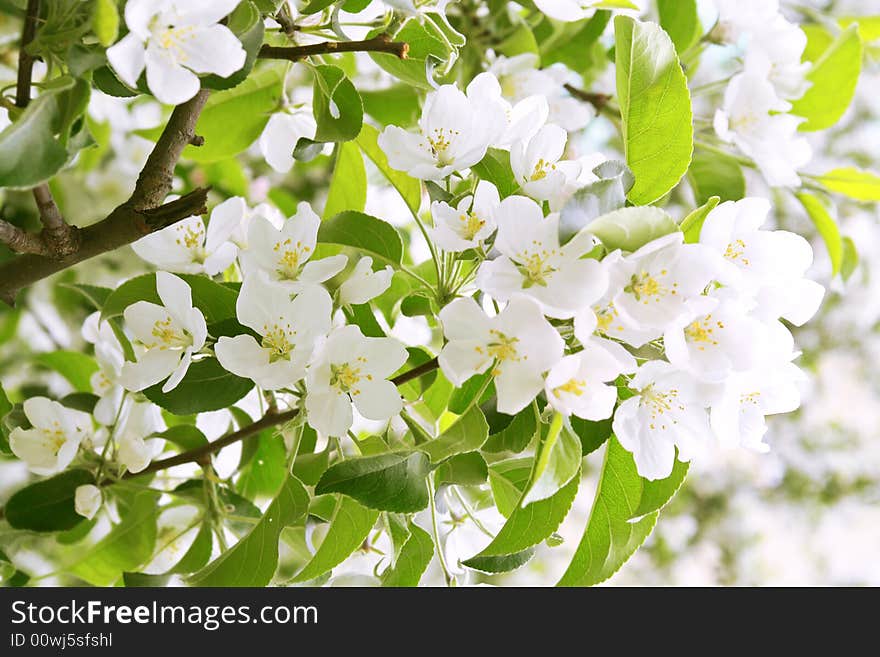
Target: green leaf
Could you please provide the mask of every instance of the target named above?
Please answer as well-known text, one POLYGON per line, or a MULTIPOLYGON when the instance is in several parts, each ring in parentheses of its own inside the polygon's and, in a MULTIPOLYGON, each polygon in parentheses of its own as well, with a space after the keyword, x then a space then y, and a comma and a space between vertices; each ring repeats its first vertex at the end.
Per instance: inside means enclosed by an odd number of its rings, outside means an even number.
POLYGON ((96 405, 99 400, 98 396, 91 393, 83 392, 74 392, 63 397, 58 401, 64 406, 90 414, 92 414, 96 405))
POLYGON ((603 445, 610 436, 612 431, 612 422, 611 418, 599 421, 591 421, 571 416, 569 420, 570 426, 581 442, 582 455, 585 456, 591 453, 603 445))
POLYGON ((394 36, 395 40, 407 43, 409 47, 407 58, 401 59, 392 54, 371 52, 370 57, 383 69, 405 83, 426 90, 432 89, 427 77, 427 68, 428 62, 436 63, 446 61, 452 54, 443 33, 430 21, 421 22, 417 16, 407 20, 394 36))
POLYGON ((863 43, 868 44, 880 38, 880 16, 876 15, 872 16, 854 16, 842 17, 838 19, 838 23, 841 27, 846 28, 853 24, 858 26, 859 35, 863 43))
POLYGON ((657 24, 641 22, 625 16, 615 16, 617 94, 621 111, 623 138, 627 164, 635 176, 635 184, 629 194, 629 200, 638 205, 646 205, 662 197, 675 186, 688 169, 693 149, 693 133, 691 100, 686 78, 681 68, 671 39, 657 24))
POLYGON ((398 84, 387 88, 373 91, 361 89, 360 93, 364 106, 364 111, 371 116, 382 125, 395 125, 403 127, 414 125, 420 116, 419 95, 417 89, 408 85, 398 84))
MULTIPOLYGON (((843 256, 840 271, 842 277, 844 281, 848 281, 857 268, 859 261, 858 251, 852 238, 845 236, 842 241, 843 245, 843 256)), ((2 432, 2 426, 0 426, 0 432, 2 432)), ((0 418, 2 418, 2 413, 0 413, 0 418)))
POLYGON ((812 84, 800 99, 793 102, 790 113, 808 119, 798 127, 802 131, 814 131, 826 129, 836 124, 849 106, 854 96, 861 70, 862 54, 862 45, 857 25, 851 25, 838 36, 814 63, 812 68, 805 78, 812 84))
POLYGON ((699 20, 696 0, 657 0, 657 5, 661 27, 665 30, 671 39, 678 53, 682 53, 695 43, 702 33, 702 27, 699 20))
POLYGON ((587 226, 587 230, 598 238, 608 250, 620 249, 626 251, 635 251, 642 246, 653 240, 676 231, 678 227, 674 220, 663 210, 654 206, 643 206, 622 208, 606 214, 596 219, 587 226))
POLYGON ((332 218, 322 222, 318 232, 318 242, 354 247, 389 264, 400 265, 403 254, 403 244, 399 233, 392 225, 378 218, 360 212, 349 211, 338 214, 332 218))
POLYGON ((78 392, 92 392, 90 378, 99 368, 94 358, 84 353, 62 350, 51 352, 46 352, 36 355, 35 361, 43 366, 60 373, 78 392))
POLYGON ((213 533, 210 523, 203 523, 200 527, 193 542, 190 545, 186 552, 177 563, 166 572, 167 575, 178 573, 183 574, 187 574, 192 573, 204 567, 209 561, 211 556, 213 544, 213 533))
POLYGON ((336 141, 342 142, 354 139, 360 132, 363 122, 363 104, 355 87, 340 68, 330 65, 319 65, 314 68, 315 79, 313 91, 313 110, 317 126, 315 140, 327 142, 336 141))
POLYGON ((506 451, 518 453, 524 450, 534 437, 537 427, 534 409, 528 407, 515 416, 513 420, 501 431, 490 436, 481 449, 485 452, 502 452, 506 451))
POLYGON ((111 46, 117 39, 119 28, 119 15, 116 0, 96 0, 94 4, 92 19, 92 29, 100 44, 105 47, 111 46))
POLYGON ((245 81, 234 88, 212 93, 195 127, 195 133, 205 138, 205 142, 201 147, 188 146, 184 149, 183 156, 196 162, 210 162, 227 159, 244 151, 260 136, 271 115, 279 106, 283 92, 283 83, 288 64, 270 64, 251 73, 245 81))
POLYGON ((78 143, 69 143, 71 126, 84 110, 88 99, 89 85, 85 82, 66 77, 57 79, 57 85, 45 90, 35 98, 15 121, 0 133, 0 187, 32 187, 47 180, 60 170, 76 152, 78 143))
POLYGON ((509 516, 505 524, 489 545, 478 554, 462 563, 469 567, 473 561, 486 557, 516 554, 537 544, 551 536, 558 528, 567 515, 575 498, 580 482, 580 468, 566 485, 559 489, 551 496, 526 506, 518 505, 509 516))
POLYGON ((592 170, 600 179, 577 190, 566 203, 561 212, 559 225, 560 243, 566 243, 596 218, 621 208, 626 204, 626 195, 633 187, 634 179, 631 171, 621 161, 606 161, 592 170))
POLYGON ((843 244, 841 235, 836 221, 832 216, 826 204, 816 196, 802 191, 796 195, 819 232, 827 248, 832 267, 832 276, 837 274, 840 270, 843 257, 843 244))
POLYGON ((342 143, 339 148, 333 175, 329 188, 323 214, 325 220, 345 210, 363 211, 366 203, 367 191, 367 183, 366 172, 360 149, 354 143, 342 143))
POLYGON ((421 204, 421 183, 407 174, 393 169, 389 166, 386 155, 378 145, 377 141, 379 132, 370 124, 364 124, 355 142, 389 182, 399 193, 410 209, 417 214, 421 204))
POLYGON ((734 157, 713 152, 701 152, 695 154, 688 170, 688 177, 694 192, 695 199, 700 206, 707 203, 711 197, 718 196, 721 201, 738 200, 746 196, 746 184, 741 165, 734 157))
POLYGON ((672 498, 682 485, 689 469, 689 463, 683 462, 676 459, 670 476, 661 480, 647 480, 643 478, 641 498, 638 507, 630 518, 638 518, 663 508, 672 498))
POLYGON ((680 225, 680 229, 684 234, 684 241, 687 243, 698 243, 699 239, 704 222, 709 213, 719 204, 720 198, 717 196, 713 196, 704 204, 687 215, 682 221, 680 225))
POLYGON ((437 467, 435 474, 436 484, 455 484, 469 486, 476 486, 486 483, 488 476, 488 465, 479 452, 469 452, 454 456, 447 460, 437 467))
POLYGON ((522 498, 522 494, 529 482, 533 468, 533 458, 523 457, 496 462, 489 466, 489 481, 495 504, 499 512, 506 517, 510 516, 518 506, 519 502, 522 498))
POLYGON ((469 568, 482 572, 490 574, 504 573, 518 569, 527 563, 534 555, 535 551, 533 546, 516 554, 496 556, 475 556, 462 563, 469 568))
POLYGON ((287 526, 294 524, 304 517, 308 509, 309 496, 305 488, 296 478, 289 476, 261 519, 253 527, 250 532, 235 545, 190 578, 190 583, 195 586, 214 587, 266 586, 271 581, 278 564, 278 547, 281 531, 287 526))
POLYGON ((170 427, 169 429, 155 435, 154 437, 163 439, 171 443, 185 451, 193 450, 208 444, 208 441, 203 432, 193 425, 182 424, 170 427))
POLYGON ((843 194, 854 199, 864 201, 880 201, 880 175, 853 167, 845 167, 831 170, 819 177, 819 181, 832 191, 843 194))
POLYGON ((656 521, 659 509, 677 489, 686 472, 686 467, 677 464, 668 481, 650 484, 645 492, 645 480, 639 476, 632 455, 623 448, 615 437, 608 444, 597 492, 586 528, 570 564, 557 585, 562 586, 589 586, 603 581, 616 572, 641 544, 650 533, 656 521), (631 518, 640 517, 639 521, 631 523, 631 518))
POLYGON ((541 61, 544 67, 556 62, 562 62, 569 68, 579 73, 585 72, 593 62, 591 55, 598 48, 603 60, 607 63, 601 43, 598 42, 611 18, 611 12, 599 10, 588 20, 569 23, 555 23, 550 28, 551 22, 547 21, 539 25, 539 29, 545 26, 552 30, 551 34, 537 38, 541 52, 541 61))
POLYGON ((488 369, 486 372, 472 376, 459 387, 454 389, 453 393, 449 401, 448 408, 449 412, 461 415, 465 413, 472 404, 479 404, 488 396, 492 386, 486 387, 486 383, 492 377, 491 373, 488 369), (476 400, 476 396, 483 390, 483 399, 476 400))
POLYGON ((404 513, 415 512, 427 507, 429 499, 426 477, 430 471, 430 464, 426 455, 420 452, 397 452, 347 459, 330 466, 322 476, 315 489, 315 494, 344 493, 369 508, 404 513))
POLYGON ((253 445, 253 453, 249 455, 246 465, 241 469, 241 473, 236 483, 236 489, 249 499, 255 499, 259 497, 270 497, 276 493, 284 482, 287 475, 287 452, 282 437, 273 429, 261 432, 255 439, 248 441, 248 446, 253 445))
POLYGON ((47 479, 34 483, 19 490, 10 497, 5 506, 6 519, 12 528, 43 532, 48 532, 71 529, 85 518, 75 512, 74 503, 75 491, 78 486, 95 483, 91 473, 83 469, 71 469, 47 479))
POLYGON ((336 503, 328 532, 312 558, 296 576, 292 582, 305 582, 316 578, 331 570, 346 559, 349 555, 361 546, 378 518, 379 512, 365 507, 346 495, 339 495, 336 503))
POLYGON ((224 369, 215 358, 206 358, 191 364, 187 372, 177 387, 167 393, 162 392, 161 383, 143 390, 143 394, 152 401, 175 415, 188 415, 227 408, 245 396, 254 386, 253 381, 235 376, 224 369))
POLYGON ((76 291, 84 297, 92 306, 96 310, 100 310, 113 290, 109 288, 102 287, 84 284, 61 284, 62 286, 76 291))
POLYGON ((409 535, 402 547, 393 566, 384 571, 381 577, 382 585, 386 587, 416 587, 434 555, 434 544, 430 534, 411 521, 408 525, 409 535))
POLYGON ((471 168, 482 179, 494 183, 502 199, 516 192, 519 188, 509 162, 509 152, 498 149, 490 148, 482 160, 471 168))
POLYGON ((158 494, 150 491, 135 494, 131 506, 122 513, 122 521, 94 546, 90 548, 86 556, 70 569, 71 573, 95 586, 108 586, 119 580, 124 572, 134 571, 150 559, 155 548, 157 533, 157 524, 158 494))
POLYGON ((542 439, 538 447, 533 473, 520 504, 523 507, 551 497, 569 482, 580 470, 582 456, 581 445, 577 436, 564 425, 563 415, 556 413, 550 425, 542 425, 542 439))
POLYGON ((8 436, 9 432, 4 421, 4 417, 13 410, 13 405, 8 398, 3 388, 2 383, 0 383, 0 453, 7 454, 12 454, 8 444, 8 436))
POLYGON ((477 450, 485 443, 488 437, 488 426, 482 412, 477 407, 473 407, 457 420, 438 437, 426 443, 419 445, 418 449, 424 452, 429 456, 432 463, 437 464, 455 455, 477 450))
MULTIPOLYGON (((205 276, 182 274, 178 276, 191 287, 193 306, 201 310, 208 324, 216 324, 224 320, 236 317, 236 304, 239 292, 216 282, 205 276)), ((135 277, 124 282, 105 299, 102 310, 102 320, 122 315, 127 307, 140 300, 162 305, 156 289, 156 277, 155 272, 135 277)))

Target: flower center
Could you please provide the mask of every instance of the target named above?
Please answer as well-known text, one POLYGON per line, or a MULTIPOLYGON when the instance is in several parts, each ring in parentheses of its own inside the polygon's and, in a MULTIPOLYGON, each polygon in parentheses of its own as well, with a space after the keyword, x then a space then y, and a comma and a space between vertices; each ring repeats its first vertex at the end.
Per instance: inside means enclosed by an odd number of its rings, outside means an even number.
POLYGON ((469 241, 475 239, 477 233, 485 226, 486 221, 480 219, 474 212, 469 212, 467 213, 462 213, 459 217, 461 224, 461 234, 462 238, 469 241))
POLYGON ((586 385, 586 381, 582 379, 574 379, 574 378, 561 385, 556 387, 553 391, 557 396, 562 392, 568 393, 579 397, 583 395, 586 385))
MULTIPOLYGON (((624 288, 624 291, 634 296, 637 301, 642 301, 646 306, 652 298, 659 303, 661 298, 667 294, 676 295, 678 283, 673 283, 673 289, 671 290, 664 285, 655 277, 649 272, 643 271, 638 274, 633 274, 629 285, 624 288)), ((668 272, 665 268, 660 273, 661 276, 666 276, 668 272)))
POLYGON ((193 26, 185 26, 175 27, 170 25, 158 28, 154 23, 152 31, 158 44, 162 49, 167 50, 178 63, 185 63, 189 58, 183 46, 185 42, 193 38, 195 30, 193 26))
MULTIPOLYGON (((659 418, 661 422, 660 429, 665 430, 669 427, 665 422, 664 414, 669 413, 673 414, 677 411, 684 411, 685 407, 678 402, 678 398, 679 390, 672 388, 664 392, 655 389, 652 383, 640 391, 640 405, 648 407, 651 421, 649 425, 652 430, 656 429, 656 422, 659 418)), ((672 425, 679 422, 675 419, 671 419, 672 425)))
POLYGON ((494 329, 490 329, 491 341, 487 343, 485 348, 478 346, 475 348, 478 353, 487 355, 495 360, 496 364, 496 368, 492 371, 492 375, 496 376, 500 373, 497 366, 506 361, 518 361, 521 359, 518 355, 516 345, 520 340, 515 337, 510 337, 494 329))
POLYGON ((455 136, 459 135, 460 131, 444 128, 435 128, 426 138, 430 146, 433 157, 437 160, 438 167, 446 166, 452 163, 452 158, 448 151, 455 136))
POLYGON ((704 352, 706 343, 716 347, 719 343, 714 333, 716 328, 723 329, 725 325, 720 321, 712 321, 712 315, 710 314, 702 318, 694 321, 684 329, 685 337, 692 342, 698 343, 698 349, 704 352))
POLYGON ((549 172, 556 169, 556 165, 541 158, 539 158, 528 181, 533 182, 539 181, 545 178, 549 172))
POLYGON ((283 241, 277 242, 274 246, 272 250, 278 254, 277 267, 277 272, 280 278, 290 280, 295 280, 298 276, 303 265, 308 259, 312 248, 303 245, 301 241, 297 241, 294 246, 290 237, 283 241))
POLYGON ((743 265, 748 266, 750 263, 748 258, 743 257, 746 247, 745 241, 738 239, 727 245, 724 255, 724 257, 730 260, 735 261, 739 260, 743 265))
POLYGON ((263 338, 261 342, 261 347, 269 351, 269 361, 272 363, 282 359, 289 360, 289 355, 293 348, 293 344, 290 341, 288 335, 291 334, 295 335, 296 331, 291 329, 291 325, 287 322, 283 327, 280 323, 275 323, 270 326, 266 323, 263 327, 263 338))
POLYGON ((192 339, 186 330, 178 331, 173 325, 172 317, 168 316, 163 320, 156 320, 152 329, 151 333, 159 342, 146 346, 151 347, 157 346, 161 349, 183 348, 192 344, 192 339))
POLYGON ((361 374, 362 365, 367 361, 362 357, 358 357, 354 366, 347 362, 337 365, 331 364, 331 369, 330 386, 335 388, 343 393, 349 393, 355 395, 360 394, 360 390, 356 387, 363 378, 370 382, 374 378, 369 374, 361 374))
POLYGON ((178 225, 176 229, 181 235, 175 240, 178 245, 182 246, 191 251, 193 260, 200 263, 203 263, 207 255, 203 247, 204 243, 204 228, 200 226, 196 228, 189 226, 178 225))
POLYGON ((751 404, 756 406, 759 405, 760 397, 761 393, 757 391, 746 393, 742 394, 740 398, 740 404, 751 404))
MULTIPOLYGON (((539 251, 535 251, 531 253, 522 253, 519 257, 519 264, 518 269, 525 279, 524 286, 526 289, 535 285, 546 287, 548 284, 548 277, 558 270, 554 267, 547 263, 551 258, 557 255, 556 249, 542 249, 539 251)), ((538 246, 536 242, 534 246, 538 246)))

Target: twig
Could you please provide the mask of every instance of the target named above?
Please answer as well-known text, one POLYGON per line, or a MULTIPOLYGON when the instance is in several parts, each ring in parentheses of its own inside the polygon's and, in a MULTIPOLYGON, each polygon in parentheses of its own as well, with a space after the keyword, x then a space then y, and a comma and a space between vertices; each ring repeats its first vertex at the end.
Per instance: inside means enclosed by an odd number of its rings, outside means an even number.
POLYGON ((261 46, 258 57, 265 59, 282 59, 292 61, 297 61, 313 55, 332 54, 344 52, 379 52, 391 54, 403 59, 407 59, 409 48, 407 43, 394 41, 386 33, 371 39, 360 41, 323 42, 309 45, 285 47, 266 45, 261 46))
POLYGON ((80 245, 80 233, 78 228, 67 224, 53 198, 48 183, 42 183, 32 190, 33 194, 44 228, 41 234, 41 238, 46 248, 47 254, 55 258, 68 256, 76 252, 80 245))
POLYGON ((0 243, 6 244, 10 248, 17 253, 46 255, 45 246, 39 235, 30 233, 15 225, 4 220, 0 219, 0 243))
POLYGON ((590 103, 595 108, 597 112, 601 112, 608 104, 611 99, 610 95, 606 94, 586 91, 573 86, 573 85, 566 83, 563 86, 572 96, 580 100, 590 103))
POLYGON ((173 171, 183 150, 193 137, 195 125, 208 97, 208 91, 200 91, 193 99, 176 107, 141 172, 131 198, 115 209, 104 219, 79 231, 80 243, 77 251, 62 257, 47 257, 44 252, 37 252, 21 249, 25 254, 0 263, 0 300, 12 305, 18 290, 83 261, 129 244, 152 232, 162 229, 184 218, 206 212, 207 190, 200 188, 173 202, 160 206, 171 190, 173 171))
MULTIPOLYGON (((204 463, 208 457, 226 447, 255 435, 265 429, 283 424, 295 418, 299 413, 299 408, 281 412, 270 410, 260 419, 253 423, 202 446, 150 464, 147 468, 137 473, 126 473, 125 479, 152 473, 175 466, 190 463, 204 463)), ((398 386, 439 368, 437 357, 389 380, 398 386)), ((112 482, 108 480, 102 484, 108 484, 112 482)))
POLYGON ((28 0, 19 53, 19 60, 16 87, 16 105, 23 108, 27 106, 30 96, 34 59, 27 51, 27 47, 33 40, 35 36, 40 6, 40 0, 28 0))

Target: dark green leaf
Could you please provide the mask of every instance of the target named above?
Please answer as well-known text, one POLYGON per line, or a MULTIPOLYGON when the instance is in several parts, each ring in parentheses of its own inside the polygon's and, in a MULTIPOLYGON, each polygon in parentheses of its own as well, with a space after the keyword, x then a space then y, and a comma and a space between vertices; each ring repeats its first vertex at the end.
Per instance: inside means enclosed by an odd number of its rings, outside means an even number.
POLYGON ((76 512, 74 506, 75 491, 78 486, 95 483, 91 473, 82 469, 71 469, 47 479, 34 483, 19 490, 10 497, 5 506, 6 519, 13 528, 30 530, 40 532, 48 532, 71 529, 84 519, 76 512))
POLYGON ((413 587, 417 586, 424 572, 427 568, 434 554, 434 545, 430 534, 411 521, 408 526, 409 536, 404 543, 393 566, 389 567, 381 576, 383 587, 413 587))
POLYGON ((146 397, 163 408, 176 415, 188 415, 226 408, 244 397, 254 386, 253 381, 235 376, 222 368, 215 358, 207 358, 191 364, 187 372, 177 387, 167 393, 162 392, 161 383, 143 390, 146 397))
POLYGON ((516 554, 496 556, 475 556, 461 563, 471 569, 490 574, 504 573, 512 571, 517 569, 528 563, 534 555, 535 549, 531 547, 516 554))
POLYGON ((322 222, 318 232, 318 242, 354 247, 387 263, 398 266, 402 260, 403 244, 399 233, 392 225, 378 218, 359 212, 341 212, 329 220, 322 222))
POLYGON ((420 452, 407 453, 390 453, 347 459, 331 466, 322 476, 315 489, 315 494, 344 493, 370 508, 404 513, 418 511, 427 507, 429 499, 426 478, 430 470, 430 464, 426 455, 420 452))
POLYGON ((486 442, 488 435, 488 426, 482 413, 478 407, 473 407, 446 429, 439 437, 419 446, 419 450, 428 454, 432 463, 436 464, 455 455, 477 450, 486 442))
POLYGON ((314 68, 315 79, 313 91, 313 105, 314 115, 317 125, 315 140, 327 142, 352 140, 359 134, 363 121, 363 104, 355 87, 340 68, 330 65, 319 65, 314 68))

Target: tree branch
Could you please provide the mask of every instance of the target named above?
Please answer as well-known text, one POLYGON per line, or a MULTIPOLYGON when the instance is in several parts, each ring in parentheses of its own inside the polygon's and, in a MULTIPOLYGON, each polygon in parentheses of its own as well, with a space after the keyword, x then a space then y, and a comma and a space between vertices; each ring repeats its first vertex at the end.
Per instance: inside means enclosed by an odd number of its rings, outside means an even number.
POLYGON ((293 61, 297 61, 313 55, 332 54, 343 52, 381 52, 394 55, 402 59, 407 59, 409 48, 407 43, 394 41, 385 33, 369 40, 357 41, 325 42, 301 46, 283 47, 267 45, 263 45, 257 57, 265 59, 281 59, 293 61))
POLYGON ((80 243, 80 233, 78 228, 67 224, 53 198, 48 183, 42 183, 32 190, 33 194, 44 228, 41 233, 40 238, 45 247, 46 254, 52 257, 59 258, 71 255, 79 249, 80 243))
MULTIPOLYGON (((126 473, 123 478, 127 479, 157 472, 171 467, 188 463, 203 463, 206 458, 226 447, 255 435, 265 429, 283 424, 295 418, 299 413, 299 409, 293 409, 283 412, 269 412, 260 419, 249 425, 205 445, 150 464, 147 468, 137 473, 126 473)), ((440 366, 436 357, 389 380, 398 386, 420 377, 435 370, 440 366)), ((105 485, 112 483, 112 479, 100 483, 105 485)))
POLYGON ((27 51, 27 47, 32 41, 35 36, 40 7, 40 0, 28 0, 19 53, 19 61, 16 85, 16 106, 24 108, 29 103, 30 97, 34 59, 27 51))
POLYGON ((21 253, 45 255, 45 246, 39 235, 32 234, 19 227, 4 220, 0 219, 0 243, 6 244, 14 251, 21 253))
POLYGON ((564 87, 572 96, 580 100, 590 103, 595 108, 597 112, 601 112, 608 104, 611 99, 611 95, 600 93, 590 92, 577 88, 570 84, 566 83, 564 87))
POLYGON ((162 229, 186 217, 206 213, 207 189, 198 189, 171 203, 160 205, 171 190, 173 171, 184 147, 193 139, 195 125, 210 92, 202 90, 190 101, 176 107, 140 174, 131 198, 112 211, 105 219, 78 231, 80 243, 76 251, 60 257, 48 257, 45 250, 39 254, 22 248, 27 254, 0 263, 0 300, 12 305, 19 290, 40 280, 83 261, 129 244, 152 232, 162 229))

